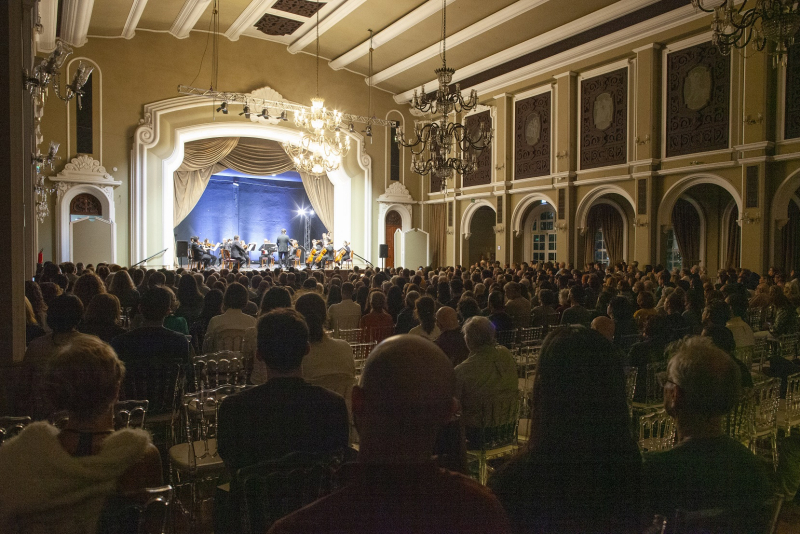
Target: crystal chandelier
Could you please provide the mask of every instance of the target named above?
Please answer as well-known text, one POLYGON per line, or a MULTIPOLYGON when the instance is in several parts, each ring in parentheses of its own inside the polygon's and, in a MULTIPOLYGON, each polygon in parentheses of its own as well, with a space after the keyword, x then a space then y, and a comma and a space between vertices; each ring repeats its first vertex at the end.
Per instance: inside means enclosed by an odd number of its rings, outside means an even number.
POLYGON ((773 57, 773 66, 786 66, 788 61, 788 47, 794 43, 794 38, 800 28, 800 14, 797 0, 756 0, 753 8, 745 9, 747 2, 743 2, 737 9, 734 0, 724 0, 719 6, 710 8, 705 5, 708 0, 691 0, 696 9, 715 14, 711 25, 712 33, 712 41, 724 55, 730 54, 731 48, 744 48, 750 43, 761 52, 770 42, 774 46, 773 57))
POLYGON ((300 134, 298 140, 283 142, 282 146, 294 163, 297 170, 318 177, 339 168, 342 158, 346 156, 350 147, 350 140, 348 136, 341 134, 341 129, 343 114, 336 110, 328 110, 324 104, 324 99, 319 97, 319 8, 316 14, 316 95, 312 100, 312 105, 309 111, 301 110, 294 113, 295 125, 307 131, 300 134), (329 131, 335 133, 332 137, 325 133, 329 131))
POLYGON ((438 82, 438 90, 430 97, 422 85, 419 95, 415 89, 411 104, 413 108, 422 113, 440 117, 414 123, 414 139, 406 140, 403 132, 398 132, 397 142, 403 146, 410 148, 412 156, 411 171, 422 175, 429 174, 441 181, 443 191, 446 191, 447 181, 452 175, 453 171, 461 175, 471 174, 477 167, 477 153, 487 147, 492 140, 493 132, 483 120, 476 131, 469 132, 463 123, 448 121, 449 114, 460 114, 474 109, 478 103, 477 91, 472 89, 468 98, 464 100, 458 82, 454 87, 450 86, 455 70, 446 65, 446 0, 442 1, 442 67, 435 70, 438 82))

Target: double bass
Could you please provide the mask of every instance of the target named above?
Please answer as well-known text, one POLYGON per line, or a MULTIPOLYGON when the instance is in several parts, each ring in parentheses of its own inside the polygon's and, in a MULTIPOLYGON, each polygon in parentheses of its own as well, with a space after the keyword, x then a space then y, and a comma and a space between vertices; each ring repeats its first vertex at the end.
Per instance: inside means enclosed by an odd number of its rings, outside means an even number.
POLYGON ((320 263, 326 254, 327 245, 324 245, 321 249, 319 253, 314 262, 315 263, 320 263))
POLYGON ((341 263, 343 257, 347 252, 347 246, 350 244, 346 241, 345 244, 337 253, 334 260, 336 264, 341 263))

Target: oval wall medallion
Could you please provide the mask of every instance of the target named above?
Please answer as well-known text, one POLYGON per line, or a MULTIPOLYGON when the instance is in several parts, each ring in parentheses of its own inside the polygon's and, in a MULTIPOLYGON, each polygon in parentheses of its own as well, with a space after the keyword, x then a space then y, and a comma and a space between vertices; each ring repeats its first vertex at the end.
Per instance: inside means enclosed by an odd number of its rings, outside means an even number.
POLYGON ((698 111, 706 106, 710 101, 712 90, 712 77, 710 69, 704 65, 698 65, 690 70, 684 79, 683 88, 684 101, 687 108, 693 111, 698 111))
POLYGON ((600 130, 605 130, 610 127, 613 121, 614 109, 614 104, 612 96, 609 92, 604 92, 597 96, 594 102, 593 109, 594 127, 600 130))
POLYGON ((525 129, 525 138, 528 145, 533 146, 539 142, 541 137, 541 116, 535 112, 530 114, 527 118, 525 129))

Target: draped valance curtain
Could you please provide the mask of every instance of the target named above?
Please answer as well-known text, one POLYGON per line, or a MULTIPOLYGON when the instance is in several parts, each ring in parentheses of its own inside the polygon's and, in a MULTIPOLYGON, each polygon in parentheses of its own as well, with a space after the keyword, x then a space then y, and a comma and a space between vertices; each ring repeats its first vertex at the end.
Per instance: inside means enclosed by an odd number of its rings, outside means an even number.
MULTIPOLYGON (((283 173, 294 169, 294 164, 279 143, 275 141, 250 138, 226 137, 194 141, 184 144, 184 158, 182 164, 174 174, 174 226, 178 225, 193 209, 202 195, 211 176, 228 168, 241 172, 254 175, 267 175, 283 173)), ((332 229, 333 217, 333 187, 327 176, 317 178, 301 174, 303 184, 312 206, 326 228, 332 229)))
POLYGON ((672 221, 674 234, 682 260, 683 267, 690 268, 700 262, 700 217, 695 207, 689 202, 681 198, 677 200, 672 212, 672 221))
POLYGON ((734 206, 731 212, 728 222, 728 228, 726 248, 726 252, 725 269, 734 268, 740 266, 740 243, 741 239, 740 234, 740 229, 738 221, 738 207, 734 206))
POLYGON ((592 206, 587 216, 586 230, 584 236, 585 263, 594 262, 595 242, 596 233, 600 230, 602 232, 610 264, 614 265, 624 260, 624 227, 621 215, 616 208, 608 204, 602 203, 592 206))

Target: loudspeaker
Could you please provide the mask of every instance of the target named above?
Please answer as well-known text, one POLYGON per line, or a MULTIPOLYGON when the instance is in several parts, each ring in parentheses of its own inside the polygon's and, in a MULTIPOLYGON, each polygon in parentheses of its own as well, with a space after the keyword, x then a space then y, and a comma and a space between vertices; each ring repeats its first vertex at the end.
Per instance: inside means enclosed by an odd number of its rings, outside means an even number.
POLYGON ((388 258, 388 245, 386 244, 380 244, 379 247, 379 258, 384 259, 388 258))
POLYGON ((188 258, 189 245, 188 241, 176 241, 176 258, 188 258))

